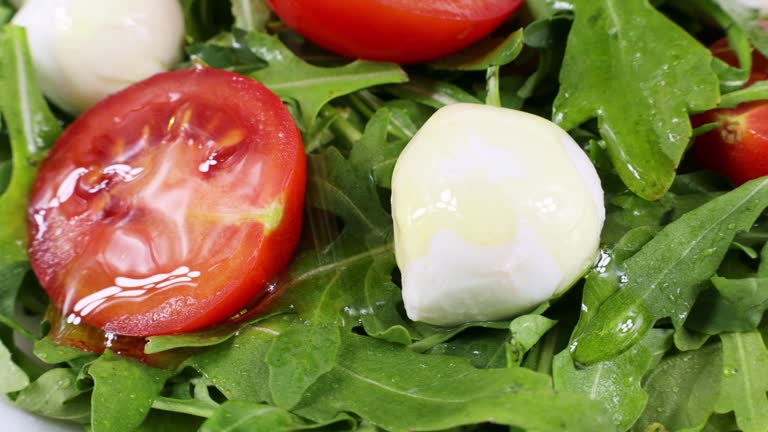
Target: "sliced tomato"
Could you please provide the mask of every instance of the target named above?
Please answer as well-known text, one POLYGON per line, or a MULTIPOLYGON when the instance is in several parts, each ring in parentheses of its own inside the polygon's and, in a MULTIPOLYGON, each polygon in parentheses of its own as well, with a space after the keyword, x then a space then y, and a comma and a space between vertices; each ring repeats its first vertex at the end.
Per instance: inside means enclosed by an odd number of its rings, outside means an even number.
MULTIPOLYGON (((697 161, 705 168, 719 172, 727 177, 737 186, 752 179, 768 175, 768 101, 759 101, 740 105, 731 109, 716 109, 692 117, 692 122, 695 127, 713 123, 717 125, 715 129, 696 138, 693 148, 693 153, 697 161)), ((752 69, 746 87, 758 81, 768 80, 768 60, 754 49, 752 69)), ((726 39, 714 43, 710 48, 714 55, 733 66, 738 66, 737 57, 729 47, 726 39)))
POLYGON ((311 41, 329 50, 348 57, 403 63, 413 63, 433 60, 462 49, 487 35, 509 16, 522 4, 523 0, 374 0, 360 1, 338 0, 269 0, 270 6, 285 23, 311 41))
POLYGON ((290 259, 299 238, 305 186, 306 164, 302 140, 293 120, 277 96, 255 80, 233 73, 209 68, 196 68, 160 74, 107 98, 79 117, 61 136, 42 165, 33 190, 28 215, 31 264, 40 281, 69 324, 83 322, 120 335, 143 336, 193 331, 224 321, 269 292, 270 282, 290 259))

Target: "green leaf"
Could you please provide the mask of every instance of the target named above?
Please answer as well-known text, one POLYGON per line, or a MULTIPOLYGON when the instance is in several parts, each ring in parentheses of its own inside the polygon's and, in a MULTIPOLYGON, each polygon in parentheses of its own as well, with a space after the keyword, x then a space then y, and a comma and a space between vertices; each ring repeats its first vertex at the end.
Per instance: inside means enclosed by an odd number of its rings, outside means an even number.
POLYGON ((400 154, 407 143, 405 140, 389 141, 388 136, 390 128, 393 122, 393 111, 383 107, 377 111, 367 124, 362 138, 353 148, 350 155, 350 163, 360 172, 366 173, 374 178, 377 185, 387 188, 391 188, 391 179, 395 164, 400 154))
POLYGON ((204 421, 198 417, 170 412, 153 410, 149 414, 145 420, 134 432, 166 432, 170 431, 177 432, 197 432, 204 421))
POLYGON ((264 31, 267 24, 271 17, 271 10, 267 5, 265 0, 232 0, 232 14, 235 19, 235 27, 243 29, 247 31, 264 31))
POLYGON ((723 12, 729 16, 738 27, 739 27, 749 36, 750 40, 757 50, 763 55, 768 57, 768 32, 761 24, 757 11, 749 8, 739 2, 724 0, 710 0, 721 8, 723 12))
POLYGON ((228 70, 242 74, 248 74, 267 66, 267 63, 250 49, 245 43, 246 31, 239 29, 234 29, 232 34, 224 33, 209 41, 188 46, 186 50, 190 57, 192 63, 198 64, 201 63, 215 68, 228 70))
POLYGON ((743 333, 728 333, 721 335, 723 351, 723 362, 721 392, 715 409, 719 413, 734 411, 739 428, 745 432, 760 432, 768 430, 768 372, 768 354, 761 334, 756 331, 743 333))
POLYGON ((499 424, 517 426, 534 431, 591 431, 608 429, 606 420, 598 407, 579 397, 553 392, 549 377, 522 368, 476 369, 468 361, 450 356, 428 355, 418 354, 400 346, 369 338, 349 334, 344 337, 343 348, 339 354, 338 365, 309 389, 305 398, 297 408, 296 414, 352 412, 384 429, 394 431, 419 430, 436 430, 489 421, 499 424))
POLYGON ((16 406, 33 413, 51 418, 71 421, 83 424, 89 423, 91 406, 88 393, 80 389, 75 385, 77 376, 71 369, 63 368, 56 368, 48 371, 41 376, 18 394, 15 401, 16 406))
POLYGON ((38 165, 45 155, 46 150, 60 133, 61 127, 51 113, 36 83, 30 55, 27 47, 24 29, 10 25, 3 28, 0 38, 0 110, 11 141, 12 157, 12 169, 10 181, 0 197, 0 268, 0 314, 10 321, 14 319, 14 302, 21 282, 28 269, 26 249, 27 236, 26 223, 26 210, 29 192, 32 186, 38 165))
POLYGON ((472 328, 452 338, 446 342, 435 345, 425 352, 431 355, 446 355, 462 357, 470 361, 474 367, 486 369, 491 368, 507 368, 506 350, 510 332, 503 330, 472 328))
POLYGON ((507 362, 510 367, 516 367, 521 365, 524 356, 539 340, 542 336, 554 326, 558 322, 536 314, 527 314, 516 318, 511 322, 509 328, 511 332, 511 337, 506 349, 507 362))
POLYGON ((316 429, 335 424, 342 431, 354 426, 354 420, 347 416, 341 415, 326 422, 318 423, 310 423, 292 414, 288 411, 271 406, 242 401, 230 401, 225 403, 202 425, 200 432, 256 432, 260 431, 279 432, 286 432, 311 429, 316 429))
POLYGON ((649 398, 641 386, 641 381, 644 375, 657 364, 671 344, 671 331, 667 330, 653 329, 640 342, 616 358, 580 368, 575 368, 569 351, 565 350, 555 357, 553 372, 555 387, 558 391, 566 391, 582 395, 586 398, 602 402, 606 411, 611 413, 613 424, 617 425, 617 430, 623 431, 632 426, 643 411, 649 398))
POLYGON ((94 383, 92 399, 92 424, 93 432, 114 431, 127 431, 135 429, 142 424, 150 409, 154 400, 158 396, 171 372, 167 370, 154 368, 145 365, 134 360, 123 357, 106 350, 105 353, 90 365, 89 374, 93 377, 94 383))
POLYGON ((651 6, 647 0, 575 0, 575 17, 560 75, 561 87, 554 106, 554 121, 566 129, 573 129, 593 117, 597 117, 601 135, 606 142, 609 155, 620 177, 631 190, 642 197, 651 200, 660 198, 672 185, 677 167, 692 135, 688 113, 704 111, 716 106, 719 100, 719 80, 710 67, 711 53, 691 36, 651 6))
POLYGON ((759 81, 746 88, 729 93, 723 96, 720 102, 719 108, 734 108, 743 103, 768 100, 768 81, 759 81))
POLYGON ((658 230, 645 226, 640 226, 629 231, 611 248, 602 248, 597 263, 591 271, 587 274, 582 297, 582 304, 579 319, 573 331, 573 336, 581 334, 591 320, 596 314, 601 304, 620 289, 625 272, 625 261, 634 255, 655 236, 658 230))
POLYGON ((658 319, 670 317, 675 327, 680 327, 687 317, 702 286, 716 271, 734 238, 736 232, 749 229, 768 204, 768 179, 762 178, 747 183, 731 192, 727 193, 688 213, 666 227, 625 263, 626 285, 599 306, 597 313, 574 339, 575 344, 574 358, 578 363, 589 364, 615 357, 635 344, 658 319))
POLYGON ((13 362, 9 351, 1 341, 0 344, 0 393, 9 393, 19 391, 28 386, 30 382, 29 378, 23 370, 13 362))
POLYGON ((429 65, 436 69, 470 71, 483 71, 492 66, 503 66, 515 60, 522 50, 523 44, 523 28, 512 33, 507 38, 496 38, 492 37, 486 38, 460 52, 432 63, 429 65))
POLYGON ((271 398, 269 386, 269 370, 265 362, 266 355, 276 337, 289 326, 293 318, 286 315, 268 321, 257 327, 250 327, 243 330, 236 336, 226 341, 190 358, 187 363, 202 374, 225 396, 231 400, 241 400, 256 403, 268 402, 271 398))
POLYGON ((388 86, 385 89, 390 93, 400 98, 412 100, 433 108, 438 109, 450 104, 463 103, 471 103, 482 104, 481 101, 456 85, 442 81, 436 81, 423 78, 415 78, 407 83, 398 85, 388 86))
POLYGON ((331 68, 320 67, 308 64, 291 52, 277 37, 257 32, 250 32, 244 40, 253 52, 269 63, 268 67, 250 74, 250 76, 260 81, 281 98, 296 100, 301 108, 301 120, 306 129, 311 127, 323 105, 335 98, 365 88, 381 84, 405 82, 409 78, 398 65, 390 63, 382 63, 358 60, 341 67, 331 68))
POLYGON ((471 322, 452 327, 441 327, 420 323, 415 323, 414 326, 422 337, 420 340, 410 345, 410 349, 415 352, 424 352, 430 349, 436 345, 444 342, 452 338, 468 329, 477 328, 500 329, 509 329, 509 323, 504 321, 496 322, 471 322))
POLYGON ((217 345, 229 339, 246 327, 255 326, 260 322, 287 312, 279 310, 272 313, 260 316, 256 318, 243 323, 218 326, 209 329, 196 332, 173 335, 169 335, 151 336, 146 338, 147 342, 144 348, 144 353, 149 354, 153 354, 179 348, 192 347, 196 348, 217 345))
POLYGON ((648 403, 639 419, 631 430, 635 432, 646 432, 651 425, 661 424, 671 431, 696 431, 701 430, 714 410, 720 391, 720 384, 722 372, 722 357, 720 344, 711 344, 701 349, 681 353, 665 358, 649 374, 642 387, 648 395, 648 403))
POLYGON ((768 307, 768 278, 728 279, 716 276, 712 281, 716 291, 705 291, 700 295, 685 325, 690 328, 703 333, 711 335, 729 332, 751 331, 757 329, 765 311, 768 307))
POLYGON ((92 353, 83 351, 67 346, 59 344, 47 337, 45 337, 34 342, 33 349, 33 353, 42 361, 49 364, 55 364, 72 361, 72 360, 95 355, 92 353))

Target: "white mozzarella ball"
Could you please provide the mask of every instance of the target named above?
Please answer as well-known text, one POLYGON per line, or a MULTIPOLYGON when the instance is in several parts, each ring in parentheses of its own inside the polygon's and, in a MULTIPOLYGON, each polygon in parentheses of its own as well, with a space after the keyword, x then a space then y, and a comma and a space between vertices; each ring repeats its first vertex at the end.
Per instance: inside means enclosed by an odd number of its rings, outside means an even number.
POLYGON ((171 68, 180 58, 184 34, 184 17, 178 0, 28 0, 14 18, 12 23, 26 28, 31 53, 40 85, 43 91, 56 105, 73 114, 81 112, 107 96, 134 83, 171 68))
POLYGON ((392 182, 392 208, 395 227, 395 244, 397 263, 401 270, 405 310, 411 319, 437 325, 450 325, 473 321, 503 319, 525 312, 564 292, 580 278, 595 260, 605 215, 602 186, 594 167, 581 149, 566 132, 550 121, 524 112, 475 104, 457 104, 442 108, 432 116, 407 146, 397 161, 392 182))

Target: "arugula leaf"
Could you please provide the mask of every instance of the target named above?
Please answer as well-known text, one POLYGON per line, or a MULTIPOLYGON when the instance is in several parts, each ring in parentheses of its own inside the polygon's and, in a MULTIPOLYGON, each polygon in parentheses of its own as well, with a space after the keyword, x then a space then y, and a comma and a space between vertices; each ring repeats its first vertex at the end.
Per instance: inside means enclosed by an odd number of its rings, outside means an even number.
POLYGON ((697 300, 685 324, 686 326, 699 332, 711 335, 727 332, 735 332, 755 330, 762 319, 765 311, 768 307, 768 278, 727 279, 722 277, 713 277, 712 282, 716 292, 704 291, 697 300))
POLYGON ((0 35, 0 109, 11 140, 13 165, 9 185, 0 197, 0 241, 0 315, 10 320, 14 319, 14 301, 21 282, 28 269, 26 250, 26 210, 28 198, 39 162, 43 159, 46 150, 60 133, 60 125, 51 113, 35 81, 30 55, 27 46, 24 28, 9 25, 5 27, 0 35))
POLYGON ((388 92, 400 98, 411 100, 436 109, 442 108, 444 106, 457 103, 474 103, 481 104, 481 101, 456 85, 442 81, 437 81, 424 78, 414 78, 405 84, 384 87, 388 92))
POLYGON ((483 71, 492 66, 502 66, 512 62, 516 59, 522 50, 523 44, 523 29, 511 33, 507 38, 487 38, 457 53, 445 58, 439 60, 430 64, 430 66, 436 69, 440 69, 470 71, 483 71))
POLYGON ((232 14, 235 20, 234 26, 249 31, 264 31, 272 13, 265 0, 232 0, 232 14))
POLYGON ((474 367, 483 369, 507 367, 506 349, 509 338, 509 331, 500 330, 473 328, 458 335, 446 342, 438 344, 426 351, 427 354, 434 355, 446 355, 462 357, 470 361, 474 367))
POLYGON ((575 347, 573 354, 575 361, 584 364, 589 364, 615 357, 636 343, 659 318, 670 317, 676 327, 682 326, 704 282, 716 271, 737 232, 749 229, 768 204, 768 179, 762 178, 750 182, 686 214, 665 228, 625 263, 626 284, 622 289, 613 294, 599 306, 597 313, 574 339, 575 347))
MULTIPOLYGON (((390 142, 388 138, 389 131, 395 120, 394 115, 395 111, 385 108, 380 108, 371 118, 367 124, 362 138, 353 148, 350 155, 350 162, 358 171, 367 173, 372 176, 377 185, 390 189, 392 175, 396 161, 406 144, 406 140, 398 140, 390 142)), ((404 121, 411 121, 406 116, 404 121)))
POLYGON ((150 367, 131 359, 125 358, 108 350, 90 365, 89 372, 94 381, 93 395, 91 400, 92 424, 92 432, 113 431, 117 430, 126 431, 133 430, 142 424, 150 409, 154 400, 158 396, 171 372, 167 370, 150 367))
POLYGON ((544 334, 557 324, 558 322, 536 314, 527 314, 516 318, 511 322, 509 327, 511 334, 510 340, 506 347, 506 351, 507 363, 509 367, 516 367, 520 366, 526 353, 537 343, 544 334))
POLYGON ((602 402, 606 410, 611 413, 613 424, 617 425, 617 430, 625 431, 632 426, 643 411, 649 398, 641 386, 642 377, 658 363, 671 344, 671 330, 653 329, 637 344, 618 357, 582 368, 575 368, 569 351, 565 350, 555 357, 553 368, 554 383, 557 390, 580 394, 589 399, 602 402))
POLYGON ((269 386, 269 370, 264 360, 275 338, 283 332, 293 321, 293 317, 286 315, 262 323, 257 327, 249 327, 242 330, 238 335, 199 354, 193 356, 185 363, 202 373, 228 400, 239 400, 260 403, 270 401, 271 397, 269 386))
POLYGON ((300 415, 325 413, 330 416, 337 412, 352 412, 384 429, 394 431, 419 430, 438 430, 486 421, 538 431, 584 431, 607 430, 608 424, 599 407, 580 397, 553 392, 548 376, 522 368, 476 369, 468 361, 450 356, 417 354, 403 347, 374 339, 346 333, 337 365, 332 372, 322 377, 309 390, 295 412, 300 415))
POLYGON ((9 351, 1 341, 0 344, 0 393, 9 393, 19 391, 28 386, 30 382, 29 378, 23 370, 13 362, 9 351))
POLYGON ((721 390, 720 397, 717 402, 716 411, 722 413, 734 411, 739 428, 745 432, 756 432, 768 430, 768 372, 768 354, 761 334, 756 331, 743 333, 728 333, 721 335, 723 351, 723 362, 721 390))
POLYGON ((345 430, 354 427, 354 420, 348 416, 342 415, 327 422, 317 423, 309 423, 286 411, 272 406, 241 401, 230 401, 223 404, 200 428, 200 432, 247 432, 258 431, 285 432, 323 428, 330 425, 334 425, 345 430))
POLYGON ((248 74, 267 66, 266 62, 252 51, 248 47, 245 42, 246 32, 240 29, 234 29, 232 33, 221 34, 209 41, 188 46, 186 50, 192 62, 197 64, 201 63, 216 68, 228 70, 242 74, 248 74))
POLYGON ((601 135, 606 142, 609 155, 619 176, 633 192, 649 200, 659 199, 669 188, 693 131, 687 113, 706 110, 716 106, 719 100, 719 81, 710 66, 712 56, 707 49, 650 5, 647 0, 574 0, 575 16, 560 74, 561 87, 554 104, 554 121, 566 129, 573 129, 593 117, 597 117, 601 135))
POLYGON ((90 423, 90 394, 85 390, 80 389, 76 386, 77 376, 70 368, 56 368, 48 371, 19 393, 15 400, 15 405, 30 412, 47 417, 75 422, 82 424, 90 423))
POLYGON ((649 374, 642 388, 648 395, 648 403, 639 419, 631 430, 635 432, 644 432, 650 430, 653 425, 663 425, 668 431, 688 431, 701 430, 714 410, 720 391, 720 384, 722 372, 722 349, 720 344, 711 344, 701 349, 681 353, 665 358, 649 374))
POLYGON ((732 92, 723 96, 719 106, 722 108, 734 108, 743 103, 768 100, 768 82, 764 81, 759 81, 746 88, 732 92))
POLYGON ((724 0, 709 0, 721 8, 723 12, 729 16, 737 26, 741 28, 749 37, 752 43, 764 56, 768 56, 768 31, 761 26, 757 11, 749 8, 739 2, 724 0))
POLYGON ((318 67, 307 63, 290 51, 277 37, 257 32, 247 33, 245 42, 253 52, 269 63, 268 67, 251 73, 250 76, 260 81, 281 98, 295 100, 299 105, 301 112, 300 120, 306 130, 312 126, 322 106, 334 98, 368 87, 381 84, 405 82, 409 78, 398 65, 390 63, 382 63, 358 60, 341 67, 331 68, 318 67))

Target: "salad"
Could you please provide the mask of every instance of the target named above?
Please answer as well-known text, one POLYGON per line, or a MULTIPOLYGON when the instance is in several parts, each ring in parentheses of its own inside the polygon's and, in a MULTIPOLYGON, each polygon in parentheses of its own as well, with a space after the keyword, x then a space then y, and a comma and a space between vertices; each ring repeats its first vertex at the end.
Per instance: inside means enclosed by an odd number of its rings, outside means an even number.
MULTIPOLYGON (((55 2, 79 7, 69 38, 56 38, 46 2, 0 0, 0 389, 20 410, 77 424, 89 431, 639 431, 768 431, 768 245, 768 7, 758 0, 596 0, 376 1, 200 0, 117 2, 127 9, 151 5, 157 13, 139 33, 134 21, 114 19, 104 1, 91 10, 83 1, 55 2), (487 256, 463 249, 436 251, 468 258, 428 262, 419 280, 408 265, 423 243, 408 241, 401 210, 416 201, 419 186, 444 196, 434 170, 444 141, 506 137, 523 143, 515 157, 540 174, 528 188, 523 178, 514 190, 569 187, 562 195, 585 207, 578 225, 549 234, 547 244, 519 243, 510 248, 525 262, 507 279, 479 280, 487 256), (527 300, 486 295, 512 280, 527 300), (150 178, 130 164, 137 160, 165 174, 150 178), (114 38, 77 39, 94 29, 119 35, 114 38), (485 311, 451 314, 464 302, 485 311), (165 272, 142 278, 140 270, 155 266, 165 272), (125 43, 125 52, 137 57, 114 56, 116 43, 125 43), (556 269, 565 272, 564 281, 548 282, 556 269), (441 275, 447 287, 423 285, 441 275), (564 148, 536 141, 551 136, 564 148), (566 159, 580 168, 561 173, 566 159), (430 305, 413 300, 427 293, 430 305)), ((472 223, 514 218, 523 207, 490 216, 495 191, 458 182, 476 211, 461 215, 472 223)), ((451 225, 488 241, 505 240, 502 222, 483 226, 451 225)), ((489 171, 504 173, 503 158, 477 158, 460 152, 456 160, 487 160, 489 171)), ((540 213, 558 213, 558 203, 547 201, 540 213)))

